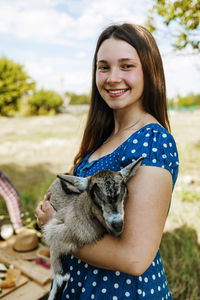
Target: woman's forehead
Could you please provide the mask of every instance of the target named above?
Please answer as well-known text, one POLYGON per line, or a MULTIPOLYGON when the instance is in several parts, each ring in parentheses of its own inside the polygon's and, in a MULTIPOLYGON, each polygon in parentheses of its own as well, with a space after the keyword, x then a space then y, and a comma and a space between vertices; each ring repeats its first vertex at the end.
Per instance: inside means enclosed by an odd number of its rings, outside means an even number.
POLYGON ((101 45, 97 53, 97 61, 101 61, 103 60, 105 61, 114 59, 115 60, 129 60, 127 59, 133 60, 131 59, 137 60, 140 58, 139 57, 135 48, 131 45, 125 41, 123 40, 111 38, 107 39, 101 44, 101 45))

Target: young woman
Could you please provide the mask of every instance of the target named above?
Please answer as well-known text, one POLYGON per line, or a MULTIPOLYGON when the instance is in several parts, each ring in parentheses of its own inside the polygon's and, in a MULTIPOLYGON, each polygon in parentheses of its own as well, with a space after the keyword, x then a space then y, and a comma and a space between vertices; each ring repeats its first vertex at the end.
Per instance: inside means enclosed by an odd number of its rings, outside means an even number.
MULTIPOLYGON (((136 299, 172 299, 165 274, 159 250, 160 243, 167 215, 169 210, 172 191, 178 174, 178 155, 175 142, 171 134, 167 111, 165 83, 162 61, 155 41, 151 34, 142 26, 127 24, 110 26, 102 32, 98 40, 93 63, 93 76, 91 102, 88 118, 80 149, 74 161, 74 175, 86 177, 103 169, 118 170, 141 156, 145 157, 135 176, 128 183, 129 194, 125 209, 125 227, 121 237, 114 237, 108 234, 97 243, 85 246, 68 258, 68 266, 71 272, 71 276, 68 286, 63 295, 63 299, 83 300, 92 299, 100 300, 105 299, 113 300, 136 299)), ((44 224, 51 216, 53 210, 47 201, 36 209, 39 225, 44 224)))

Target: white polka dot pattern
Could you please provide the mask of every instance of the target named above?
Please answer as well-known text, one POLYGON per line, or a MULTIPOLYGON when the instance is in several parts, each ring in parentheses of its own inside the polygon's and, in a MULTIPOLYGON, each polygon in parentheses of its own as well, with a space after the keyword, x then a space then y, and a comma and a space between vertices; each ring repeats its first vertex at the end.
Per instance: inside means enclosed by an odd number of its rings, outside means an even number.
POLYGON ((157 255, 151 265, 149 269, 150 272, 148 274, 148 270, 142 275, 135 277, 122 273, 118 271, 109 271, 95 268, 89 265, 88 264, 86 269, 84 263, 76 261, 76 259, 68 259, 69 263, 73 263, 71 270, 77 270, 72 274, 71 274, 69 286, 65 292, 65 299, 72 299, 76 300, 75 296, 78 289, 80 289, 82 297, 77 296, 77 300, 92 299, 102 300, 111 299, 148 299, 146 300, 162 299, 163 298, 172 300, 171 294, 168 287, 159 251, 158 251, 157 255), (84 279, 82 282, 78 281, 76 283, 76 278, 81 277, 82 274, 84 279), (137 283, 138 288, 134 293, 135 280, 139 281, 137 283), (87 278, 90 278, 90 285, 88 285, 87 278), (114 280, 113 285, 111 285, 111 280, 114 280), (90 272, 87 275, 83 272, 90 272))
MULTIPOLYGON (((91 266, 72 256, 68 256, 68 264, 71 276, 67 287, 63 295, 62 300, 66 299, 81 300, 89 299, 100 300, 118 300, 135 299, 140 300, 144 299, 148 300, 163 299, 167 299, 172 300, 172 298, 167 282, 162 262, 159 251, 148 269, 141 275, 137 277, 133 276, 117 271, 113 271, 101 269, 91 266)), ((172 136, 161 126, 157 124, 149 124, 133 134, 113 152, 95 161, 88 162, 89 155, 75 168, 74 175, 86 177, 91 175, 102 169, 120 170, 131 162, 136 160, 140 156, 144 157, 142 164, 148 166, 155 166, 167 169, 172 175, 174 185, 178 171, 178 155, 175 142, 172 136)))

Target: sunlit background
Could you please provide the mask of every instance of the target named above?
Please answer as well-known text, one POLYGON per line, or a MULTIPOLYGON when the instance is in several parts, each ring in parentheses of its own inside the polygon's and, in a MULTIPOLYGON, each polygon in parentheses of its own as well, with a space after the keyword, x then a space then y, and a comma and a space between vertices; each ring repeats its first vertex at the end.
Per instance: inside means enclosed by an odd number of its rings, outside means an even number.
MULTIPOLYGON (((169 284, 174 300, 196 300, 200 298, 200 150, 200 50, 199 16, 200 12, 200 0, 0 0, 0 171, 5 172, 19 192, 21 202, 24 214, 23 221, 24 226, 37 230, 37 234, 41 237, 41 232, 36 223, 35 209, 39 201, 43 200, 45 193, 57 174, 68 172, 73 164, 73 159, 79 148, 87 116, 91 79, 92 60, 97 39, 102 30, 110 24, 126 22, 149 26, 154 24, 156 28, 153 34, 158 44, 164 64, 166 78, 169 114, 173 135, 177 144, 180 162, 179 176, 172 196, 170 209, 161 244, 161 252, 169 284), (176 47, 177 37, 181 32, 184 33, 176 47), (151 10, 156 2, 160 10, 151 10), (167 22, 172 18, 167 27, 163 21, 167 22), (186 26, 183 31, 180 21, 186 26)), ((0 243, 2 238, 1 228, 11 222, 5 199, 0 196, 0 243)), ((27 298, 23 293, 30 282, 19 289, 20 297, 13 296, 14 292, 4 300, 23 299, 35 300, 40 298, 29 291, 38 292, 38 286, 29 288, 27 298)), ((49 287, 39 295, 47 294, 49 287)), ((32 268, 28 267, 28 277, 32 268)))
MULTIPOLYGON (((129 22, 144 25, 147 20, 148 15, 148 11, 152 8, 153 0, 141 0, 139 1, 131 0, 55 0, 0 0, 0 56, 4 56, 24 65, 27 72, 37 83, 37 88, 53 89, 61 93, 66 91, 80 93, 89 93, 91 82, 91 66, 96 40, 101 31, 108 25, 117 22, 129 22)), ((160 49, 164 63, 167 85, 167 91, 168 97, 173 97, 178 94, 184 96, 190 93, 200 93, 200 78, 199 73, 200 65, 198 55, 191 55, 190 49, 175 53, 172 47, 173 39, 175 32, 166 27, 157 15, 156 20, 159 30, 155 33, 155 37, 160 49)))

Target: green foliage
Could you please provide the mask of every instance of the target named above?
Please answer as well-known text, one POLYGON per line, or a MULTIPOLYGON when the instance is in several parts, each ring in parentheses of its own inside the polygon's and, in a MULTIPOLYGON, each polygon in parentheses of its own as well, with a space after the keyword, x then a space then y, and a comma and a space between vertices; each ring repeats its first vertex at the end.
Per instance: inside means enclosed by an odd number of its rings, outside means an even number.
POLYGON ((174 108, 175 105, 174 100, 175 99, 172 98, 168 99, 168 107, 173 108, 174 108))
POLYGON ((183 202, 189 202, 194 203, 198 201, 199 203, 200 201, 200 194, 199 192, 195 190, 192 190, 184 188, 179 192, 180 195, 179 196, 183 202))
POLYGON ((154 0, 154 4, 153 8, 149 12, 149 17, 146 24, 150 31, 153 32, 157 29, 155 23, 154 25, 155 17, 157 14, 162 17, 164 24, 168 26, 175 22, 178 26, 176 36, 176 42, 174 43, 174 47, 180 50, 184 48, 188 45, 191 45, 193 49, 197 49, 200 50, 200 42, 198 38, 199 34, 200 7, 200 0, 178 0, 174 1, 166 0, 154 0))
MULTIPOLYGON (((22 210, 24 214, 23 219, 23 225, 28 228, 35 228, 36 226, 35 209, 38 203, 44 199, 44 195, 45 195, 48 188, 55 178, 53 177, 55 176, 49 176, 45 177, 42 182, 41 179, 37 180, 41 177, 37 174, 33 174, 34 177, 37 178, 36 183, 33 185, 27 182, 27 188, 23 189, 20 193, 20 199, 22 206, 22 210)), ((2 223, 10 223, 10 220, 5 200, 0 196, 0 226, 1 224, 2 223)))
POLYGON ((89 95, 85 94, 78 94, 66 92, 66 96, 70 98, 70 100, 69 104, 71 105, 75 105, 88 104, 90 103, 90 99, 89 95))
POLYGON ((197 105, 195 106, 200 106, 200 94, 196 95, 192 94, 187 95, 189 96, 183 97, 179 97, 178 102, 178 106, 193 106, 197 105))
POLYGON ((200 107, 200 94, 195 95, 193 94, 188 94, 188 95, 184 97, 178 96, 174 99, 172 98, 168 100, 168 106, 175 108, 175 107, 180 108, 184 108, 182 107, 189 108, 196 107, 200 107))
POLYGON ((30 228, 35 228, 36 226, 35 209, 38 203, 38 202, 43 200, 47 190, 53 180, 52 177, 48 177, 43 179, 43 181, 36 185, 31 187, 31 189, 26 189, 21 192, 20 197, 24 214, 23 221, 24 226, 30 228))
POLYGON ((200 139, 198 140, 194 143, 194 148, 197 148, 195 149, 200 150, 200 139))
POLYGON ((28 115, 52 115, 56 114, 60 112, 60 108, 63 103, 63 101, 62 97, 58 94, 51 90, 46 90, 42 89, 40 90, 35 92, 33 96, 27 99, 28 111, 28 115))
POLYGON ((200 274, 200 246, 198 242, 197 232, 193 229, 185 225, 181 226, 183 227, 178 228, 171 232, 166 232, 163 236, 161 246, 161 253, 169 285, 171 289, 174 300, 200 299, 200 280, 199 282, 200 274))
POLYGON ((8 219, 9 221, 9 217, 7 209, 6 203, 2 197, 0 195, 0 213, 1 211, 0 220, 0 225, 2 220, 6 220, 8 219))
POLYGON ((0 116, 12 116, 16 114, 20 107, 20 103, 23 95, 25 95, 31 91, 35 88, 35 84, 23 69, 23 66, 12 61, 4 57, 0 59, 0 116))

